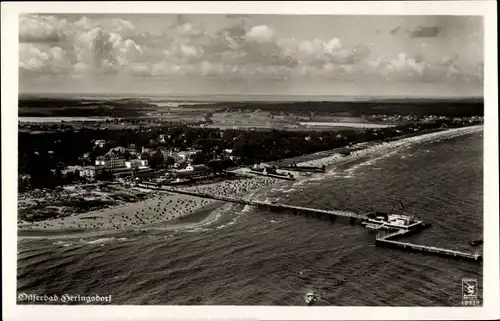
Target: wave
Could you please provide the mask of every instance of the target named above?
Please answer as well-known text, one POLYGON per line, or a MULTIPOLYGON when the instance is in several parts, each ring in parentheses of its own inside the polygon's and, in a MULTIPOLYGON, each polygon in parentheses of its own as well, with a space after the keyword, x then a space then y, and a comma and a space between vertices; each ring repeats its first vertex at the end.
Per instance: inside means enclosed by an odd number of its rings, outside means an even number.
POLYGON ((305 180, 301 180, 299 181, 298 181, 291 186, 303 186, 306 182, 305 180))
POLYGON ((221 229, 231 225, 233 225, 237 222, 234 220, 229 222, 225 224, 223 224, 221 225, 216 227, 216 229, 221 229))
POLYGON ((256 208, 254 206, 246 205, 245 205, 243 209, 239 212, 242 213, 247 213, 252 211, 256 208))
POLYGON ((52 243, 52 245, 55 245, 65 247, 71 246, 75 244, 91 245, 100 244, 104 244, 118 241, 119 242, 125 241, 129 239, 124 237, 119 238, 113 237, 107 237, 105 238, 100 238, 92 240, 89 240, 81 239, 77 241, 61 240, 52 243))
POLYGON ((58 245, 63 247, 67 247, 73 245, 73 242, 65 241, 58 241, 51 244, 56 245, 58 245))

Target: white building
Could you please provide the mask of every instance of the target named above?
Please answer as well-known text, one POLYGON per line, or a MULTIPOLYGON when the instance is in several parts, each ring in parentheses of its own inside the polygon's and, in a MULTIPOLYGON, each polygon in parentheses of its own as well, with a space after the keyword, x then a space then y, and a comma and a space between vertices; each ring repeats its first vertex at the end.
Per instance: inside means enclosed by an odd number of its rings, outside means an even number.
POLYGON ((189 164, 186 168, 182 169, 177 169, 171 173, 175 176, 182 175, 180 176, 191 175, 197 173, 201 173, 206 172, 210 169, 206 166, 204 165, 193 165, 189 164))
POLYGON ((147 148, 143 146, 142 149, 141 154, 144 153, 151 153, 152 151, 152 149, 151 148, 147 148))
POLYGON ((60 172, 62 172, 62 174, 66 174, 71 172, 74 173, 78 171, 82 171, 83 169, 83 167, 81 166, 76 165, 76 166, 71 165, 69 166, 68 166, 60 172))
POLYGON ((191 159, 191 157, 199 152, 198 150, 191 150, 189 151, 183 151, 176 153, 173 154, 175 159, 177 155, 177 158, 181 160, 186 161, 190 159, 191 159), (176 154, 176 156, 175 155, 176 154))
POLYGON ((125 167, 128 168, 143 168, 148 166, 148 162, 147 160, 139 159, 131 159, 133 160, 125 161, 125 167))
POLYGON ((165 160, 168 157, 173 155, 173 150, 170 148, 160 147, 160 149, 159 149, 162 154, 165 160))
POLYGON ((121 153, 126 153, 124 152, 128 150, 124 147, 118 146, 119 147, 115 147, 111 149, 108 153, 112 152, 121 153))
POLYGON ((86 177, 84 178, 94 179, 96 175, 100 173, 102 170, 93 166, 86 166, 82 167, 79 173, 80 173, 80 177, 86 177))
POLYGON ((95 143, 95 145, 100 147, 102 148, 106 145, 106 141, 104 140, 96 140, 95 143))
POLYGON ((125 158, 121 156, 117 155, 113 155, 107 154, 106 155, 97 157, 96 160, 95 165, 98 166, 103 167, 107 169, 120 168, 125 167, 125 158))

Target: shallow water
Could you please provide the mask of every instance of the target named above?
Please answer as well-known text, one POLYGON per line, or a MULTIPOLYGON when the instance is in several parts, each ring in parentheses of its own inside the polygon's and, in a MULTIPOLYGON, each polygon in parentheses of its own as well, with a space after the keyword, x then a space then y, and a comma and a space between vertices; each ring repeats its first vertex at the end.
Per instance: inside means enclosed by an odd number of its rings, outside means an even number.
MULTIPOLYGON (((280 213, 272 213, 241 206, 233 206, 228 210, 219 212, 221 218, 213 225, 189 231, 124 231, 110 235, 71 239, 20 239, 18 249, 18 292, 49 294, 112 295, 113 304, 303 305, 303 294, 313 290, 320 295, 319 305, 398 306, 455 306, 461 304, 462 278, 475 278, 482 283, 482 265, 424 254, 374 247, 375 234, 357 225, 353 226, 341 218, 334 223, 280 213)), ((406 214, 413 214, 432 224, 432 228, 408 238, 411 242, 474 252, 468 243, 471 238, 482 234, 483 191, 482 132, 440 141, 416 144, 411 147, 390 153, 375 160, 363 158, 332 169, 325 175, 307 178, 300 182, 288 182, 259 198, 280 198, 280 202, 325 209, 332 208, 362 212, 370 209, 390 211, 395 203, 403 202, 406 214)))

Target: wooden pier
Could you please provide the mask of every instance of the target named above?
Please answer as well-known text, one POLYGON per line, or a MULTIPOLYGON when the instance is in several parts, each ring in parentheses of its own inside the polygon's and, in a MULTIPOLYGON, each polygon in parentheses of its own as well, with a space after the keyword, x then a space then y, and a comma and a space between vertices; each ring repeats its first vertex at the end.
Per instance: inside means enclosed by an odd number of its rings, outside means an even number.
POLYGON ((191 191, 182 190, 169 187, 161 186, 155 184, 141 183, 137 186, 144 188, 160 190, 172 193, 187 195, 204 198, 246 205, 253 206, 275 212, 281 212, 285 211, 294 214, 315 217, 325 220, 335 221, 335 217, 344 217, 349 219, 351 224, 353 224, 358 220, 364 219, 365 216, 351 212, 334 210, 325 210, 275 203, 252 200, 215 195, 191 191))
POLYGON ((294 166, 291 165, 287 166, 278 166, 278 169, 290 171, 303 172, 307 172, 324 173, 326 168, 322 167, 302 166, 294 166))
MULTIPOLYGON (((285 211, 297 215, 301 215, 315 217, 333 222, 339 217, 348 218, 350 223, 353 224, 367 218, 366 216, 351 212, 335 210, 324 210, 298 206, 289 205, 272 202, 265 202, 232 197, 228 197, 178 189, 149 183, 141 183, 137 185, 143 188, 159 190, 167 192, 192 196, 240 204, 253 206, 275 212, 281 212, 285 211)), ((398 238, 422 231, 424 229, 430 227, 430 224, 423 224, 411 229, 401 229, 382 236, 376 235, 375 245, 402 249, 405 250, 432 254, 459 259, 469 260, 478 262, 482 262, 482 255, 475 253, 470 253, 429 246, 397 241, 398 238)))
POLYGON ((296 178, 285 175, 280 174, 268 173, 265 174, 262 172, 251 170, 247 172, 254 175, 269 177, 286 180, 296 180, 294 179, 296 178))
POLYGON ((414 244, 414 243, 396 241, 395 239, 413 233, 418 232, 427 227, 424 224, 421 228, 412 230, 400 230, 396 232, 383 236, 377 236, 376 240, 375 242, 376 246, 383 246, 388 247, 397 248, 410 251, 433 254, 441 256, 454 258, 459 259, 470 260, 480 262, 482 261, 482 255, 475 253, 468 253, 459 251, 436 247, 431 246, 414 244))

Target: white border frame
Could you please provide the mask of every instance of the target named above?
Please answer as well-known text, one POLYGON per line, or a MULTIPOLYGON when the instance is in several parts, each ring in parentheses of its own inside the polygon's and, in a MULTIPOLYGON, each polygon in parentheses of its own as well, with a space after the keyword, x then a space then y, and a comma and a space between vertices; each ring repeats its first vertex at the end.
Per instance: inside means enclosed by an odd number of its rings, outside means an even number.
POLYGON ((336 319, 349 320, 371 319, 375 320, 462 319, 490 319, 499 318, 498 302, 500 302, 499 278, 498 139, 498 119, 497 32, 496 1, 472 1, 350 2, 206 2, 103 2, 97 3, 73 2, 61 2, 1 3, 2 79, 2 167, 2 259, 3 263, 2 276, 3 282, 2 295, 5 320, 84 320, 81 318, 96 320, 114 320, 205 319, 328 320, 336 319), (347 307, 278 307, 256 306, 35 306, 16 306, 16 259, 17 231, 16 220, 17 214, 17 132, 18 52, 18 15, 22 12, 51 13, 193 13, 276 14, 395 15, 479 15, 484 17, 485 52, 485 84, 484 89, 485 107, 484 154, 484 202, 485 208, 484 237, 486 241, 484 245, 483 307, 434 308, 347 307))

